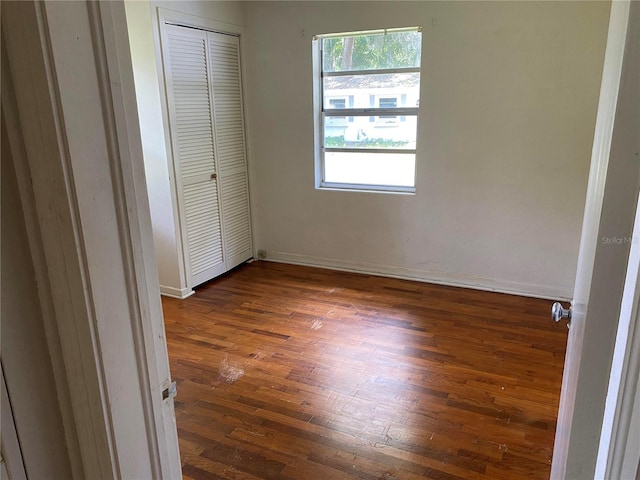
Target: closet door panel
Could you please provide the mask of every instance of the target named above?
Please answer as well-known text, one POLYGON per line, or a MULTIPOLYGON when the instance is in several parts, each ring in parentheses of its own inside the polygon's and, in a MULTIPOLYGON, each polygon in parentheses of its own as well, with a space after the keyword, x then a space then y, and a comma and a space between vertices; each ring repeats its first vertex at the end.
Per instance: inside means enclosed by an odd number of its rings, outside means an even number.
POLYGON ((239 39, 233 36, 208 32, 207 37, 209 50, 210 72, 213 94, 214 127, 217 157, 220 176, 222 223, 224 235, 224 248, 228 270, 252 257, 252 248, 250 222, 250 214, 246 157, 243 105, 240 62, 239 39))
MULTIPOLYGON (((236 174, 226 177, 222 183, 222 194, 224 199, 225 231, 225 250, 227 253, 227 261, 233 263, 238 264, 252 257, 252 251, 248 195, 246 185, 246 174, 236 174)), ((234 265, 228 268, 233 268, 234 265)))
POLYGON ((223 252, 222 227, 215 153, 213 105, 207 46, 207 32, 173 25, 166 25, 166 36, 163 48, 174 164, 186 267, 190 287, 195 286, 224 272, 226 268, 223 252))

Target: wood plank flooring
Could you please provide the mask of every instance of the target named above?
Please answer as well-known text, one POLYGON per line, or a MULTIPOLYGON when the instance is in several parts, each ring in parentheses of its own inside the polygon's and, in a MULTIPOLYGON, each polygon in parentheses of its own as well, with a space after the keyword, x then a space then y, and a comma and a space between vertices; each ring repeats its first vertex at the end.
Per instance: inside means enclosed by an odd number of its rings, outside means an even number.
POLYGON ((427 478, 443 480, 466 479, 547 479, 549 475, 567 333, 566 325, 554 325, 549 317, 550 301, 267 262, 253 262, 199 288, 194 296, 182 301, 163 297, 172 376, 177 381, 176 416, 185 479, 408 480, 427 478))

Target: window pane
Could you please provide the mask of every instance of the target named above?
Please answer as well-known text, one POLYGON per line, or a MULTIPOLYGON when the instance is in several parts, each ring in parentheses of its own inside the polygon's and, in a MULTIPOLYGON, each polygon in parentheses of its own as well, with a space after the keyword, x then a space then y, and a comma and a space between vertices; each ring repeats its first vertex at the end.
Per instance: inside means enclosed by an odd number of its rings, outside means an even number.
POLYGON ((325 152, 325 182, 334 183, 344 183, 360 185, 382 185, 408 187, 415 187, 415 153, 404 154, 391 153, 368 153, 356 152, 352 153, 338 152, 325 152))
POLYGON ((322 41, 323 71, 328 72, 334 72, 354 70, 365 70, 420 67, 421 43, 421 33, 417 31, 407 31, 403 32, 391 32, 352 36, 325 38, 322 41))
POLYGON ((416 150, 417 115, 395 116, 371 116, 337 117, 326 115, 324 125, 324 134, 323 145, 327 148, 367 148, 378 149, 387 148, 416 150))
POLYGON ((323 78, 323 109, 342 108, 337 106, 338 100, 343 98, 346 108, 379 108, 402 107, 415 108, 419 106, 419 98, 420 72, 404 73, 382 74, 332 76, 323 78), (348 97, 349 103, 345 102, 348 97))

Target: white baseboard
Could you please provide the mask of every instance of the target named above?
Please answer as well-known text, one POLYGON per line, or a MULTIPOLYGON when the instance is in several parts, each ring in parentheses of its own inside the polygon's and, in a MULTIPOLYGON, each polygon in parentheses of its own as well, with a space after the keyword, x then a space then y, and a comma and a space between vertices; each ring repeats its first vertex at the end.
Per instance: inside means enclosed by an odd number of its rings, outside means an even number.
POLYGON ((301 265, 396 278, 409 280, 488 291, 552 300, 559 300, 570 301, 573 295, 573 291, 562 287, 495 280, 487 278, 462 275, 404 267, 340 260, 282 252, 268 251, 266 257, 262 260, 276 262, 301 265))
POLYGON ((184 299, 194 294, 194 290, 186 288, 182 289, 177 289, 177 288, 160 285, 160 291, 161 295, 174 298, 180 299, 184 299))

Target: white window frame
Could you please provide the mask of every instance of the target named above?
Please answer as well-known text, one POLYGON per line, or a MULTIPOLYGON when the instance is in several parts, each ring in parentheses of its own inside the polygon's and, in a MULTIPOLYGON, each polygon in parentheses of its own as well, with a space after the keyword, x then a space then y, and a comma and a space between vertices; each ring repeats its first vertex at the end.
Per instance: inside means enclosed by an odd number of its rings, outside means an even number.
MULTIPOLYGON (((324 178, 325 167, 324 156, 325 151, 330 152, 346 151, 351 152, 413 154, 416 159, 414 163, 414 169, 417 163, 417 145, 415 149, 395 149, 387 148, 376 149, 370 148, 366 149, 348 148, 350 149, 328 148, 323 146, 325 120, 326 116, 350 118, 359 116, 378 117, 376 124, 394 126, 398 124, 401 117, 410 116, 416 116, 416 130, 419 114, 419 104, 415 107, 380 108, 376 107, 364 108, 326 109, 331 113, 327 115, 323 107, 323 76, 356 75, 421 72, 421 67, 367 70, 356 70, 336 72, 323 72, 322 59, 322 40, 331 37, 342 37, 390 32, 413 31, 422 32, 421 27, 402 28, 316 35, 313 39, 312 61, 313 65, 313 91, 314 129, 315 185, 317 189, 362 191, 393 193, 415 193, 415 172, 413 186, 377 185, 327 182, 324 178), (379 116, 395 116, 394 121, 380 122, 379 116)), ((380 102, 378 97, 391 97, 396 95, 384 95, 376 94, 376 103, 380 102)), ((416 144, 418 143, 416 131, 416 144)))

